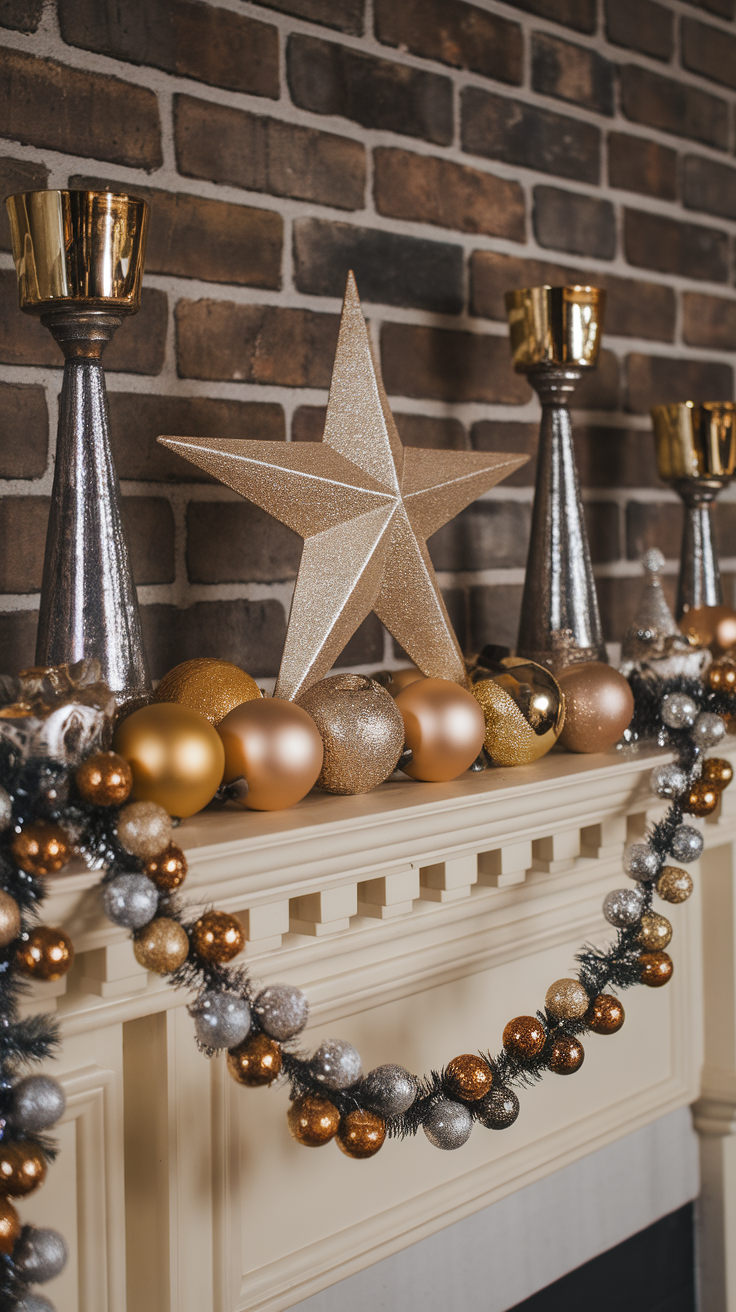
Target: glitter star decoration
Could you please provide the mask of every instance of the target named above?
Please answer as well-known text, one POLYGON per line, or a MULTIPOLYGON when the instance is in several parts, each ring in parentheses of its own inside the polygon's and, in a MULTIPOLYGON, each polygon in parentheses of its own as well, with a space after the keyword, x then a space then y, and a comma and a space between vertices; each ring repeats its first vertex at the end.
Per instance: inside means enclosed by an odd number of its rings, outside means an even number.
POLYGON ((525 456, 403 448, 373 356, 352 271, 348 278, 322 443, 310 443, 162 436, 158 440, 256 504, 302 536, 304 543, 275 696, 293 700, 328 672, 363 619, 373 610, 424 674, 467 684, 466 668, 436 578, 425 541, 485 491, 526 462, 525 456))

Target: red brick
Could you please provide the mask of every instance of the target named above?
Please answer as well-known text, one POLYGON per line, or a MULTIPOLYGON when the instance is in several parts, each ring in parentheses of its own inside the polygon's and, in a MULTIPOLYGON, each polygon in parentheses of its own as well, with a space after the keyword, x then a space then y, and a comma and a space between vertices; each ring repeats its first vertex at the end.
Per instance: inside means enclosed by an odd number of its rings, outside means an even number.
POLYGON ((624 217, 624 243, 626 258, 630 264, 667 273, 679 274, 690 278, 724 283, 728 277, 728 239, 726 234, 716 229, 679 221, 648 212, 642 212, 626 209, 624 217))
POLYGON ((684 292, 683 297, 683 340, 689 345, 725 351, 736 351, 736 300, 718 297, 705 294, 684 292))
POLYGON ((130 556, 131 567, 136 585, 173 583, 175 576, 174 535, 174 519, 170 503, 162 497, 148 497, 128 496, 121 499, 121 514, 130 556))
POLYGON ((35 663, 36 634, 38 618, 38 609, 12 612, 0 616, 0 671, 16 676, 19 671, 35 663))
POLYGON ((614 111, 614 66, 596 51, 561 40, 547 33, 535 33, 532 37, 532 84, 535 91, 582 106, 594 112, 610 116, 614 111))
POLYGON ((682 532, 682 508, 680 504, 665 502, 629 502, 626 508, 626 552, 628 560, 639 560, 646 550, 655 547, 662 551, 666 559, 675 560, 679 558, 682 532))
POLYGON ((459 420, 448 417, 439 417, 402 413, 395 413, 394 417, 403 446, 427 449, 467 450, 469 445, 464 427, 459 420))
POLYGON ((384 381, 388 394, 448 401, 472 401, 523 404, 530 398, 531 392, 525 378, 512 370, 508 341, 504 337, 492 336, 389 322, 383 325, 381 337, 381 355, 384 381))
MULTIPOLYGON (((45 165, 32 161, 26 161, 3 156, 0 160, 0 201, 9 196, 21 192, 43 189, 47 188, 49 172, 45 165)), ((8 251, 12 249, 9 221, 5 205, 0 202, 0 249, 8 251)))
POLYGON ((359 209, 364 205, 366 167, 364 146, 345 137, 299 126, 184 95, 176 95, 174 99, 177 167, 181 174, 231 186, 330 205, 343 209, 359 209))
POLYGON ((534 486, 535 478, 539 426, 535 423, 523 423, 515 421, 506 421, 482 420, 473 425, 470 433, 472 449, 482 452, 489 451, 503 453, 524 454, 530 457, 528 463, 520 467, 504 480, 504 486, 534 486))
POLYGON ((36 385, 28 386, 10 383, 0 383, 0 429, 3 439, 0 449, 0 478, 11 479, 15 478, 32 479, 44 475, 47 463, 49 422, 44 388, 36 385))
POLYGON ((636 488, 657 486, 659 484, 653 439, 649 432, 644 433, 639 429, 589 425, 577 422, 573 429, 577 463, 581 486, 589 489, 620 487, 636 488))
POLYGON ((595 411, 614 411, 619 409, 620 399, 620 369, 618 357, 611 351, 604 348, 600 350, 596 367, 584 373, 576 388, 572 402, 573 408, 580 410, 595 411))
POLYGON ((414 54, 501 81, 518 84, 522 81, 523 38, 519 25, 460 0, 375 0, 375 29, 378 40, 391 46, 404 48, 414 54))
POLYGON ((498 96, 476 87, 468 87, 462 93, 462 149, 469 153, 589 183, 598 183, 600 170, 600 131, 596 126, 498 96))
POLYGON ((678 190, 677 153, 673 150, 643 138, 621 133, 610 133, 608 137, 608 178, 611 186, 653 196, 660 199, 677 200, 678 190))
POLYGON ((646 413, 652 406, 690 400, 697 401, 731 400, 733 396, 733 371, 729 365, 697 360, 676 359, 671 357, 653 357, 637 353, 628 356, 628 410, 638 413, 646 413))
POLYGON ((632 121, 640 123, 724 149, 728 147, 728 105, 721 99, 713 96, 697 87, 674 80, 637 65, 628 65, 621 68, 621 104, 624 115, 632 121))
POLYGON ((199 602, 185 608, 165 604, 145 605, 140 608, 144 642, 152 678, 158 679, 180 662, 201 657, 213 657, 228 660, 246 669, 255 678, 277 675, 286 632, 286 616, 280 601, 268 599, 258 601, 242 600, 199 602))
POLYGON ((605 6, 607 39, 614 44, 634 50, 668 62, 674 49, 674 17, 671 10, 653 0, 606 0, 605 6))
POLYGON ((725 218, 736 219, 736 169, 709 159, 690 155, 683 160, 683 200, 686 208, 702 211, 725 218))
POLYGON ((469 591, 468 651, 478 653, 489 643, 512 648, 516 646, 522 595, 522 584, 473 587, 469 591))
POLYGON ((181 300, 176 309, 178 369, 183 377, 251 383, 270 383, 293 387, 329 387, 340 322, 338 316, 297 309, 240 305, 224 301, 202 300, 196 302, 181 300))
POLYGON ((522 568, 526 562, 531 514, 531 506, 527 503, 508 500, 476 502, 442 527, 429 540, 430 555, 436 570, 455 572, 495 568, 522 568))
POLYGON ((40 22, 43 11, 43 0, 0 0, 0 26, 28 33, 35 32, 40 22))
POLYGON ((302 549, 301 537, 249 502, 192 502, 187 507, 187 542, 186 553, 188 577, 192 583, 213 584, 240 582, 270 582, 294 579, 298 570, 302 549))
POLYGON ((261 5, 274 10, 321 24, 351 35, 358 36, 363 35, 363 22, 364 0, 258 0, 261 5))
POLYGON ((81 71, 16 50, 4 49, 0 59, 0 135, 29 145, 67 152, 72 144, 76 154, 149 171, 159 168, 163 161, 157 96, 152 91, 103 74, 81 71))
POLYGON ((507 0, 513 7, 562 24, 584 33, 591 34, 596 31, 596 0, 507 0))
POLYGON ((538 186, 534 188, 533 225, 538 244, 542 246, 600 259, 613 259, 616 253, 616 227, 614 209, 609 201, 590 196, 566 192, 558 188, 538 186))
POLYGON ((461 231, 503 237, 517 241, 525 240, 525 207, 523 190, 518 183, 432 156, 416 154, 398 149, 378 148, 374 151, 374 194, 377 211, 384 215, 409 221, 423 222, 461 231))
POLYGON ((722 29, 707 25, 690 18, 683 18, 681 26, 682 48, 682 62, 684 67, 711 80, 736 90, 736 36, 730 35, 722 29))
POLYGON ((210 399, 205 397, 164 396, 141 393, 110 391, 108 396, 112 439, 116 465, 120 479, 159 482, 217 482, 189 462, 157 443, 157 436, 162 435, 238 439, 243 437, 274 441, 285 439, 284 415, 281 406, 273 403, 210 399))
POLYGON ((21 594, 39 591, 41 586, 49 508, 49 501, 46 497, 28 496, 24 497, 7 497, 0 500, 0 592, 10 594, 21 594))

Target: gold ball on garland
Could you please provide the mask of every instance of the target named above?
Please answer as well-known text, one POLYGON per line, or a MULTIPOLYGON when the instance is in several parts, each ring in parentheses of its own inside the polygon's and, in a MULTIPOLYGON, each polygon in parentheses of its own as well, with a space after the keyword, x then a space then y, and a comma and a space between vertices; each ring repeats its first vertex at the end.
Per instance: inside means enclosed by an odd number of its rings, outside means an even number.
POLYGON ((673 931, 672 925, 666 917, 650 911, 643 914, 641 918, 636 938, 639 945, 649 951, 665 949, 671 940, 673 931))
POLYGON ((579 1070, 583 1063, 585 1055, 583 1046, 579 1039, 566 1035, 561 1035, 553 1041, 549 1059, 549 1067, 552 1072, 561 1075, 569 1075, 579 1070))
POLYGON ((247 1087, 260 1087, 270 1085, 279 1075, 282 1065, 282 1055, 280 1045, 263 1033, 248 1036, 240 1045, 228 1051, 227 1058, 228 1071, 236 1082, 247 1087))
POLYGON ((20 909, 14 898, 4 891, 0 891, 0 947, 4 947, 18 937, 21 927, 20 909))
POLYGON ((174 919, 167 917, 160 917, 148 923, 134 939, 134 954, 139 964, 146 969, 159 974, 164 974, 177 970, 187 958, 189 953, 189 940, 185 929, 174 919))
POLYGON ((623 675, 603 662, 582 662, 557 671, 556 676, 565 698, 566 714, 560 741, 567 750, 579 753, 605 752, 616 743, 630 723, 634 710, 634 699, 630 685, 623 675))
POLYGON ((237 707, 224 718, 217 729, 224 746, 225 758, 224 780, 226 784, 244 776, 248 784, 248 792, 243 804, 250 809, 270 811, 289 807, 302 799, 316 783, 323 765, 323 744, 316 724, 302 707, 282 698, 263 698, 237 707))
POLYGON ((38 925, 31 929, 19 946, 16 957, 17 968, 27 976, 40 981, 55 981, 61 979, 70 969, 74 960, 74 947, 71 939, 64 929, 38 925))
POLYGON ((706 685, 713 691, 731 693, 736 691, 736 663, 729 659, 719 659, 711 663, 705 674, 706 685))
POLYGON ((324 679, 313 685, 297 699, 297 704, 307 712, 315 722, 323 743, 324 761, 316 785, 328 793, 354 795, 369 791, 384 781, 395 768, 404 746, 404 726, 401 714, 389 692, 372 679, 358 674, 341 674, 324 679))
POLYGON ((95 753, 86 759, 78 768, 75 775, 76 786, 83 800, 90 804, 103 807, 121 805, 129 796, 133 782, 133 776, 128 762, 114 751, 95 753))
POLYGON ((721 656, 736 644, 736 611, 724 605, 695 607, 687 610, 679 621, 680 630, 693 639, 699 646, 708 646, 716 657, 721 656))
POLYGON ((219 911, 209 911, 199 918, 193 927, 191 934, 192 945, 199 955, 209 962, 216 964, 222 964, 232 959, 242 951, 245 943, 245 937, 242 925, 234 915, 219 911))
POLYGON ((584 1015, 590 1006, 588 994, 578 980, 573 978, 565 978, 556 981, 548 988, 545 998, 545 1006, 552 1016, 558 1019, 571 1019, 578 1018, 584 1015))
POLYGON ((600 994, 594 999, 586 1016, 586 1023, 593 1032, 602 1035, 610 1035, 615 1033, 623 1026, 625 1019, 624 1008, 618 999, 612 995, 600 994))
POLYGON ((57 873, 69 860, 72 854, 72 844, 67 834, 59 825, 41 821, 35 821, 24 826, 20 833, 16 835, 11 844, 11 851, 14 859, 20 868, 30 874, 41 876, 57 873))
POLYGON ((515 1018, 508 1023, 504 1029, 502 1042, 504 1047, 509 1054, 517 1059, 528 1060, 535 1058, 540 1054, 546 1041, 546 1034, 544 1028, 536 1017, 528 1016, 521 1016, 515 1018))
POLYGON ((223 746, 216 730, 202 714, 185 706, 164 703, 148 705, 130 715, 119 725, 114 738, 114 749, 130 763, 133 776, 132 796, 137 800, 158 803, 172 816, 187 817, 199 811, 211 801, 221 782, 225 763, 223 746))
POLYGON ((701 779, 697 781, 691 786, 687 799, 683 803, 683 810, 687 813, 701 817, 711 814, 717 808, 720 797, 720 790, 701 779))
POLYGON ((293 1101, 287 1112, 288 1128, 293 1137, 304 1146, 314 1147, 324 1145, 334 1137, 340 1125, 340 1115, 338 1109, 326 1099, 317 1095, 305 1094, 293 1101))
POLYGON ((694 886, 692 878, 686 870, 672 866, 664 866, 661 871, 656 884, 656 888, 659 895, 663 900, 671 904, 678 904, 687 900, 691 894, 694 886))
POLYGON ((184 852, 173 842, 167 845, 159 854, 146 860, 143 865, 143 873, 156 884, 161 891, 171 892, 179 887, 184 882, 188 870, 188 866, 184 852))
POLYGON ((11 1255, 14 1247, 21 1234, 22 1227, 17 1211, 7 1198, 0 1198, 0 1253, 7 1256, 11 1255))
POLYGON ((27 1196, 43 1183, 46 1175, 46 1161, 36 1145, 26 1139, 0 1144, 0 1195, 13 1198, 27 1196))
POLYGON ((490 1092, 493 1078, 492 1070, 486 1061, 473 1054, 464 1054, 452 1059, 448 1064, 445 1074, 445 1082, 451 1094, 464 1101, 476 1101, 490 1092))
POLYGON ((640 981, 649 987, 660 987, 668 983, 673 973, 673 961, 665 951, 648 951, 641 954, 639 960, 640 981))
POLYGON ((152 698, 155 703, 174 703, 201 713, 214 727, 234 708, 250 700, 261 698, 260 690, 254 679, 237 665, 228 661, 214 658, 198 658, 183 662, 168 672, 160 682, 152 698))
POLYGON ((703 762, 701 781, 717 788, 722 791, 730 784, 733 778, 733 768, 728 760, 721 758, 709 758, 703 762))
POLYGON ((406 744, 413 752, 412 761, 401 769, 415 779, 431 782, 451 781, 467 770, 480 753, 485 737, 485 719, 478 702, 468 690, 448 680, 431 678, 415 681, 404 688, 397 696, 396 702, 403 719, 406 744))
POLYGON ((336 1141, 340 1149, 348 1156, 355 1159, 367 1159, 376 1154, 384 1143, 386 1132, 385 1121, 374 1113, 363 1109, 353 1109, 342 1118, 336 1137, 336 1141))
POLYGON ((163 853, 170 841, 173 827, 169 813, 161 806, 154 802, 134 802, 126 805, 119 813, 117 823, 117 837, 125 851, 146 861, 163 853))
POLYGON ((528 764, 540 758, 553 747, 561 733, 565 716, 564 699, 557 681, 550 671, 533 662, 519 658, 508 658, 502 661, 504 672, 476 682, 471 689, 484 714, 486 727, 484 746, 495 764, 505 766, 528 764))

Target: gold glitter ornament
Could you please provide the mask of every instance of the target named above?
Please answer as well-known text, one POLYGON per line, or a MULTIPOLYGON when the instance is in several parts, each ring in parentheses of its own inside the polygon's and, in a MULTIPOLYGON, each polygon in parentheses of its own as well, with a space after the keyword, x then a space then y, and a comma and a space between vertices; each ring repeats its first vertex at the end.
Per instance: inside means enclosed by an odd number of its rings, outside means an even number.
POLYGON ((72 844, 67 834, 59 825, 36 820, 24 826, 20 833, 15 836, 11 844, 11 852, 16 863, 22 870, 35 875, 44 876, 57 873, 70 860, 72 853, 72 844))
POLYGON ((731 782, 733 778, 733 768, 728 760, 724 758, 709 758, 703 762, 701 781, 723 791, 731 782))
POLYGON ((526 1061, 540 1055, 546 1041, 546 1034, 544 1028, 536 1017, 526 1016, 515 1017, 504 1027, 502 1043, 504 1047, 510 1055, 526 1061))
POLYGON ((562 1076, 575 1073, 583 1063, 585 1055, 583 1046, 579 1039, 566 1035, 561 1035, 553 1041, 549 1059, 549 1067, 552 1072, 562 1076))
POLYGON ((327 678, 313 685, 297 699, 297 704, 312 717, 321 736, 324 752, 322 769, 316 785, 329 793, 353 795, 369 791, 385 780, 395 768, 404 746, 404 724, 401 714, 389 692, 369 677, 355 674, 342 674, 327 678))
POLYGON ((374 1113, 364 1109, 355 1109, 344 1115, 336 1136, 336 1142, 345 1155, 355 1159, 366 1159, 376 1154, 384 1143, 386 1132, 385 1121, 374 1113))
POLYGON ((294 1100, 289 1107, 287 1114, 287 1122, 290 1133, 302 1145, 312 1147, 324 1145, 334 1137, 340 1125, 340 1115, 338 1109, 326 1099, 317 1095, 306 1094, 294 1100))
POLYGON ((673 929, 671 924, 667 918, 654 912, 646 912, 642 915, 636 938, 637 942, 648 951, 654 951, 663 949, 667 947, 672 937, 673 929))
POLYGON ((105 807, 122 804, 128 797, 132 788, 133 778, 129 764, 125 759, 113 751, 97 752, 86 758, 76 771, 75 780, 78 791, 85 802, 93 805, 105 807))
POLYGON ((650 951, 641 953, 639 960, 639 970, 641 982, 650 987, 660 987, 668 983, 673 973, 673 961, 665 951, 650 951))
POLYGON ((43 1183, 46 1175, 46 1162, 38 1147, 30 1141, 20 1140, 0 1144, 0 1196, 9 1197, 26 1197, 43 1183))
POLYGON ((161 854, 170 842, 173 828, 170 816, 164 808, 155 802, 134 802, 126 805, 119 813, 117 823, 117 836, 122 847, 130 854, 146 860, 161 854))
POLYGON ((717 808, 720 797, 720 790, 714 786, 709 784, 701 779, 695 782, 691 787, 687 798, 682 804, 683 810, 687 813, 702 817, 709 815, 717 808))
POLYGON ((517 658, 507 658, 501 662, 504 671, 473 683, 472 691, 484 713, 486 728, 484 745, 494 764, 508 766, 527 764, 539 759, 553 747, 564 727, 565 705, 558 683, 550 671, 533 662, 517 658))
POLYGON ((348 276, 322 443, 309 443, 160 436, 159 441, 249 499, 305 538, 275 696, 294 700, 328 672, 357 628, 372 609, 423 673, 466 685, 464 660, 439 589, 426 544, 427 538, 484 492, 526 462, 526 456, 403 448, 373 358, 353 273, 348 276))
POLYGON ((189 867, 184 853, 173 841, 157 855, 146 860, 143 865, 143 873, 156 884, 160 890, 168 892, 175 890, 184 882, 189 867))
POLYGON ((204 959, 212 963, 222 964, 232 959, 242 951, 245 943, 245 935, 241 923, 234 915, 219 911, 211 911, 205 913, 193 926, 191 937, 193 947, 204 959))
POLYGON ((146 705, 125 718, 115 732, 114 747, 129 763, 133 774, 132 796, 138 801, 158 803, 172 816, 190 817, 210 802, 221 783, 225 764, 225 755, 221 739, 212 724, 199 712, 180 705, 161 703, 146 705))
POLYGON ((589 1008, 590 1002, 586 991, 577 979, 568 978, 558 980, 548 988, 545 998, 545 1005, 548 1011, 557 1019, 575 1019, 583 1016, 589 1008))
POLYGON ((177 970, 187 958, 189 951, 189 942, 186 930, 176 921, 167 917, 160 917, 148 923, 133 940, 134 954, 139 964, 146 969, 159 974, 164 974, 177 970))
POLYGON ((671 904, 678 904, 687 900, 693 891, 693 879, 686 870, 672 866, 664 866, 657 880, 656 888, 659 895, 663 900, 671 904))
POLYGON ((27 976, 40 981, 55 981, 61 979, 72 966, 74 959, 74 947, 70 937, 62 928, 55 928, 44 925, 37 925, 32 928, 19 946, 16 956, 16 963, 20 971, 27 976))
POLYGON ((238 666, 228 661, 212 658, 198 658, 181 663, 168 672, 160 682, 153 696, 153 702, 174 703, 199 712, 215 726, 234 708, 250 700, 260 698, 260 690, 254 679, 238 666))
POLYGON ((246 1087, 261 1087, 269 1085, 278 1077, 282 1066, 282 1057, 280 1045, 264 1033, 250 1035, 238 1046, 228 1051, 227 1064, 229 1072, 236 1082, 246 1087))
POLYGON ((594 1000, 586 1017, 586 1023, 591 1030, 600 1035, 609 1035, 617 1032, 624 1025, 625 1015, 624 1008, 618 999, 612 995, 599 994, 594 1000))
POLYGON ((0 947, 5 947, 19 935, 21 928, 20 908, 14 898, 4 891, 0 891, 0 947))
POLYGON ((492 1070, 486 1061, 473 1054, 463 1054, 449 1061, 445 1073, 445 1084, 451 1094, 465 1101, 476 1101, 490 1092, 493 1078, 492 1070))

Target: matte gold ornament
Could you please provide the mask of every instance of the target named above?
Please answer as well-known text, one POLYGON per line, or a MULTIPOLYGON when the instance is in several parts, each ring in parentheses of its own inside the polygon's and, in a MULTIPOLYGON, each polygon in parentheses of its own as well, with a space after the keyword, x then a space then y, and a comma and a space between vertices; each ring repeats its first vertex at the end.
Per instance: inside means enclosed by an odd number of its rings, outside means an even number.
POLYGON ((184 706, 163 703, 144 707, 129 716, 119 725, 114 738, 114 749, 129 762, 133 775, 133 796, 137 801, 156 802, 175 817, 188 817, 202 809, 214 796, 221 783, 225 762, 222 743, 213 725, 201 714, 184 706))
POLYGON ((600 994, 594 1000, 586 1017, 586 1022, 589 1028, 594 1032, 601 1035, 609 1035, 617 1032, 624 1025, 625 1015, 624 1008, 618 999, 612 995, 600 994))
POLYGON ((666 917, 650 911, 645 913, 641 918, 637 938, 637 942, 648 951, 653 951, 665 949, 671 940, 673 931, 672 925, 666 917))
POLYGON ((650 987, 660 987, 668 983, 673 973, 673 961, 665 951, 650 951, 641 953, 639 960, 640 981, 650 987))
POLYGON ((105 807, 122 804, 128 797, 132 788, 133 776, 128 762, 114 751, 96 753, 86 759, 76 771, 75 780, 78 791, 85 802, 98 806, 105 807))
POLYGON ((566 1035, 561 1035, 553 1041, 549 1059, 549 1067, 552 1072, 562 1076, 575 1073, 583 1063, 585 1055, 583 1046, 579 1039, 566 1035))
POLYGON ((410 683, 396 698, 396 704, 403 718, 406 744, 412 751, 412 760, 401 769, 413 778, 430 782, 440 782, 454 779, 470 767, 480 753, 485 735, 485 721, 479 705, 470 692, 448 680, 430 678, 410 683))
POLYGON ((228 1052, 227 1057, 228 1070, 237 1083, 247 1087, 260 1087, 270 1085, 279 1075, 282 1065, 282 1057, 280 1045, 263 1033, 250 1035, 239 1045, 228 1052))
MULTIPOLYGON (((501 663, 503 671, 475 682, 471 690, 484 713, 486 730, 484 745, 494 764, 504 766, 528 764, 540 758, 553 747, 562 730, 565 718, 565 703, 559 685, 550 671, 534 662, 517 658, 506 658, 501 663)), ((483 672, 479 668, 476 677, 483 672)))
POLYGON ((38 924, 30 930, 27 937, 19 946, 16 958, 18 969, 24 974, 34 979, 44 981, 55 981, 61 978, 67 973, 74 961, 74 948, 70 936, 62 929, 38 924))
POLYGON ((729 659, 721 659, 712 662, 705 673, 705 681, 708 687, 714 691, 723 692, 734 692, 736 688, 736 663, 729 659))
POLYGON ((336 1136, 336 1142, 345 1155, 357 1159, 367 1159, 376 1154, 384 1143, 386 1132, 385 1121, 373 1112, 361 1109, 354 1109, 346 1114, 343 1118, 336 1136))
POLYGON ((704 761, 702 769, 701 781, 723 791, 731 782, 733 778, 733 768, 727 759, 714 757, 704 761))
POLYGON ((445 1082, 451 1094, 465 1101, 476 1101, 490 1092, 493 1078, 492 1070, 486 1061, 473 1054, 463 1054, 449 1061, 445 1074, 445 1082))
POLYGON ((241 923, 234 915, 219 911, 211 911, 204 914, 194 925, 191 934, 192 945, 197 952, 209 962, 221 964, 230 960, 241 952, 245 943, 245 936, 241 923))
POLYGON ((20 833, 16 835, 11 844, 12 855, 19 867, 29 873, 40 876, 57 873, 70 860, 72 853, 72 843, 60 825, 36 820, 24 826, 20 833))
POLYGON ((10 1256, 16 1243, 20 1236, 22 1227, 17 1211, 6 1197, 0 1199, 0 1254, 10 1256))
POLYGON ((233 708, 250 700, 260 698, 260 690, 254 679, 237 665, 228 661, 212 658, 198 658, 181 663, 168 672, 160 682, 153 696, 153 702, 175 703, 203 714, 215 727, 233 708))
POLYGON ((424 674, 466 684, 465 664, 443 602, 425 540, 485 491, 527 461, 523 456, 403 448, 372 355, 354 277, 349 273, 322 443, 291 443, 161 436, 158 440, 263 508, 305 539, 275 696, 293 700, 327 673, 364 618, 373 610, 424 674))
POLYGON ((133 943, 135 957, 139 964, 146 969, 159 974, 164 974, 177 970, 187 958, 189 951, 189 941, 186 931, 177 921, 168 917, 160 917, 149 922, 135 938, 133 943))
POLYGON ((560 737, 561 743, 570 751, 582 753, 603 752, 614 746, 630 723, 634 710, 634 700, 630 685, 624 676, 608 665, 598 662, 583 662, 557 671, 556 677, 565 697, 566 711, 565 724, 560 737))
POLYGON ((693 880, 689 873, 684 869, 672 866, 664 866, 655 885, 659 895, 663 900, 671 904, 678 904, 687 900, 693 891, 693 880))
POLYGON ((14 898, 4 891, 0 891, 0 947, 5 947, 20 935, 21 925, 20 909, 14 898))
POLYGON ((393 772, 404 747, 404 724, 401 714, 389 692, 372 679, 356 674, 342 674, 327 678, 313 685, 299 697, 297 704, 312 717, 320 734, 324 750, 323 764, 316 785, 329 793, 352 795, 367 792, 382 782, 393 772))
POLYGON ((502 1043, 509 1054, 523 1060, 528 1060, 540 1055, 547 1038, 544 1028, 536 1017, 526 1016, 515 1017, 504 1027, 502 1043))
POLYGON ((558 1019, 573 1019, 582 1017, 588 1009, 590 1004, 588 995, 586 991, 577 979, 565 978, 557 981, 551 985, 547 991, 545 999, 545 1006, 552 1016, 558 1019))
POLYGON ((288 1109, 287 1116, 288 1127, 293 1137, 302 1145, 312 1147, 324 1145, 334 1137, 340 1125, 340 1115, 338 1109, 326 1099, 316 1095, 306 1094, 294 1100, 288 1109))
POLYGON ((143 865, 143 873, 156 884, 161 891, 171 892, 179 887, 184 882, 188 869, 188 864, 182 850, 172 842, 159 854, 146 860, 143 865))
POLYGON ((30 1141, 19 1140, 0 1144, 0 1195, 13 1198, 27 1196, 43 1183, 46 1175, 46 1162, 37 1146, 30 1141))
POLYGON ((281 698, 265 698, 246 703, 230 712, 217 727, 225 752, 224 780, 226 784, 244 776, 249 789, 241 804, 251 809, 269 811, 289 807, 302 799, 316 783, 322 768, 324 754, 322 739, 315 723, 302 707, 281 698))
POLYGON ((683 810, 687 813, 702 817, 709 815, 717 808, 720 798, 720 791, 717 787, 706 782, 701 778, 692 785, 687 798, 683 803, 683 810))

